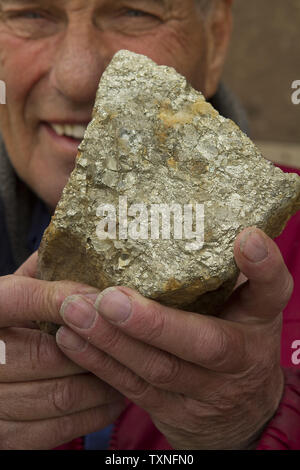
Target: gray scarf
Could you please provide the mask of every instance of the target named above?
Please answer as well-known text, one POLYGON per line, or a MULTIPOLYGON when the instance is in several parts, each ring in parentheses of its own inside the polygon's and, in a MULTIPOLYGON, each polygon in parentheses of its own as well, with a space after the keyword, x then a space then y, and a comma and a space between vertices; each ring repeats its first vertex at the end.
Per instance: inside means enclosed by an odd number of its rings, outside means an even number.
MULTIPOLYGON (((33 208, 38 198, 17 175, 11 163, 3 141, 0 134, 0 198, 4 207, 6 221, 6 225, 10 240, 13 255, 16 265, 19 266, 30 256, 30 252, 27 246, 27 239, 32 219, 33 208)), ((247 134, 248 130, 246 115, 234 95, 222 84, 221 84, 217 93, 211 101, 213 105, 223 116, 231 119, 238 124, 247 134)))
POLYGON ((29 229, 31 222, 32 209, 36 200, 36 196, 32 192, 18 177, 10 161, 3 141, 0 134, 0 196, 4 209, 5 214, 6 226, 8 232, 13 255, 16 265, 19 266, 29 257, 30 252, 27 246, 27 240, 29 229))

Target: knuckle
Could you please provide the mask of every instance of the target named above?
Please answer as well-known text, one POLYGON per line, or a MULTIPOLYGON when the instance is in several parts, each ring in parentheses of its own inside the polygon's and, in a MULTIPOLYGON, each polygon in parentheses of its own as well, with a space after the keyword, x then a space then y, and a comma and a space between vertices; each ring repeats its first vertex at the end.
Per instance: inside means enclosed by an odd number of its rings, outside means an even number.
POLYGON ((172 355, 168 355, 166 354, 162 357, 161 353, 157 353, 155 352, 145 366, 145 379, 151 384, 157 387, 162 388, 169 386, 175 383, 177 378, 180 374, 180 365, 181 363, 179 359, 172 355))
POLYGON ((41 285, 39 281, 35 281, 26 279, 23 283, 16 282, 15 290, 19 303, 18 307, 18 311, 25 311, 29 313, 32 309, 43 305, 41 301, 43 292, 40 287, 41 285))
POLYGON ((106 334, 102 336, 101 341, 101 347, 104 351, 107 350, 112 350, 116 348, 121 338, 121 336, 120 331, 112 326, 110 327, 106 329, 106 334))
POLYGON ((75 392, 74 394, 75 388, 72 379, 68 378, 70 379, 65 379, 57 381, 54 386, 50 394, 49 399, 51 407, 60 415, 64 415, 72 411, 74 407, 75 397, 75 392))
POLYGON ((26 340, 28 351, 30 363, 32 367, 36 367, 36 365, 41 366, 48 364, 51 358, 52 346, 52 338, 48 335, 42 332, 35 330, 29 330, 26 340))
POLYGON ((138 401, 138 400, 142 400, 143 398, 147 393, 149 389, 149 384, 143 380, 139 377, 133 374, 130 371, 126 370, 123 373, 123 375, 120 380, 122 384, 122 388, 126 391, 128 395, 130 395, 131 399, 138 401))
POLYGON ((105 377, 106 377, 111 374, 112 369, 114 365, 114 359, 108 354, 104 353, 100 351, 97 351, 92 357, 90 357, 91 361, 96 364, 96 366, 93 370, 93 371, 97 376, 101 378, 104 373, 105 377))
POLYGON ((228 337, 222 329, 215 333, 214 338, 214 347, 211 352, 210 355, 210 361, 216 365, 217 366, 219 366, 223 364, 224 360, 227 356, 228 352, 228 337))
POLYGON ((5 311, 6 307, 9 303, 13 299, 15 310, 19 311, 25 303, 26 306, 28 301, 28 296, 26 296, 26 289, 23 289, 18 277, 13 275, 9 275, 2 278, 0 283, 1 291, 1 311, 5 311))
POLYGON ((158 304, 151 301, 148 306, 144 311, 144 315, 140 315, 139 324, 137 327, 139 337, 143 340, 152 342, 157 340, 162 337, 165 330, 165 316, 163 312, 163 308, 158 304), (147 324, 147 328, 145 328, 145 324, 147 324))
POLYGON ((201 341, 194 345, 195 350, 194 355, 196 362, 200 364, 210 365, 219 364, 223 359, 225 353, 226 355, 227 347, 227 343, 224 335, 222 329, 218 328, 210 324, 203 328, 200 335, 201 341))
MULTIPOLYGON (((0 287, 1 289, 1 310, 10 304, 12 305, 16 313, 21 313, 24 315, 29 315, 31 311, 44 310, 43 305, 44 307, 43 299, 44 289, 41 288, 42 285, 40 280, 26 278, 15 275, 9 275, 1 279, 0 287)), ((28 321, 31 318, 27 318, 28 321)))
POLYGON ((206 367, 209 367, 213 370, 223 370, 227 372, 235 371, 242 363, 245 367, 245 340, 242 331, 235 329, 224 328, 220 322, 217 326, 208 326, 206 332, 201 334, 202 341, 197 345, 195 345, 196 350, 195 357, 197 363, 206 367))

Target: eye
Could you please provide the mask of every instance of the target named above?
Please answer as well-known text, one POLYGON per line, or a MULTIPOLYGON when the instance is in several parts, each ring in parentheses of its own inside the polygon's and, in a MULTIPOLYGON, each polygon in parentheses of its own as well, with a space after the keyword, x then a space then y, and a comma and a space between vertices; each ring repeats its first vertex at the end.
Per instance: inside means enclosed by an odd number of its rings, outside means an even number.
POLYGON ((2 16, 2 20, 12 33, 20 37, 31 39, 36 39, 49 36, 56 33, 61 27, 61 25, 57 18, 51 14, 51 12, 39 10, 15 9, 11 9, 4 12, 2 16))
POLYGON ((139 10, 130 9, 125 12, 126 16, 133 17, 133 18, 146 17, 152 17, 154 16, 150 14, 143 11, 139 10))
POLYGON ((23 11, 19 11, 8 13, 7 18, 7 19, 11 20, 15 19, 36 20, 45 19, 45 15, 42 13, 38 11, 30 10, 25 10, 23 11))
POLYGON ((126 4, 123 6, 121 0, 119 5, 115 0, 108 3, 107 7, 99 10, 98 14, 95 19, 96 26, 101 29, 114 31, 128 36, 132 35, 135 36, 139 34, 145 34, 149 31, 159 26, 163 21, 162 15, 161 15, 152 8, 152 10, 147 5, 146 0, 144 0, 145 6, 140 9, 131 8, 129 0, 122 0, 126 4))
POLYGON ((20 15, 18 16, 28 19, 40 19, 45 17, 40 13, 35 11, 25 11, 27 12, 20 13, 20 15))

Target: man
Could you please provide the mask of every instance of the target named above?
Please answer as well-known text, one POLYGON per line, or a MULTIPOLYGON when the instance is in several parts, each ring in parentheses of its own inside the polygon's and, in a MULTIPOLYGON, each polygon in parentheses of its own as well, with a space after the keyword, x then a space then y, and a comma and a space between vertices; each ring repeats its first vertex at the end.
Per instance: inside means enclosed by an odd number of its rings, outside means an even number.
MULTIPOLYGON (((38 246, 42 231, 47 225, 73 168, 78 145, 91 114, 99 79, 115 53, 122 48, 147 55, 158 63, 173 66, 207 97, 215 101, 231 31, 231 0, 64 0, 1 0, 0 45, 0 77, 7 85, 7 104, 0 107, 0 127, 3 140, 2 153, 1 222, 0 337, 7 347, 7 363, 0 368, 0 448, 5 449, 51 449, 85 435, 84 448, 101 447, 110 436, 110 448, 240 449, 273 446, 261 435, 269 431, 268 421, 275 422, 291 392, 280 364, 281 313, 291 297, 293 281, 276 244, 258 229, 247 229, 238 236, 235 245, 235 259, 244 277, 219 319, 184 313, 160 305, 125 287, 99 293, 94 288, 65 281, 51 283, 35 279, 37 253, 22 264, 38 246), (41 333, 32 322, 39 319, 64 324, 55 338, 41 333), (111 426, 119 416, 112 435, 111 426)), ((298 445, 293 436, 289 442, 290 422, 280 424, 290 447, 298 445)), ((288 380, 300 390, 299 375, 294 371, 288 380)), ((68 447, 83 445, 80 438, 68 447)))

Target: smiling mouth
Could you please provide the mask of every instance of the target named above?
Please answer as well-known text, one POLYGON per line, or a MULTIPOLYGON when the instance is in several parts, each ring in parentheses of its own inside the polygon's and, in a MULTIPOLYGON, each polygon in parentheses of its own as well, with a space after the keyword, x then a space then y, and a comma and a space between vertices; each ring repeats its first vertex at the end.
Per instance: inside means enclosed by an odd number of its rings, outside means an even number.
POLYGON ((78 140, 82 140, 84 138, 84 134, 86 130, 87 124, 59 124, 47 123, 56 134, 61 137, 67 137, 78 140))

